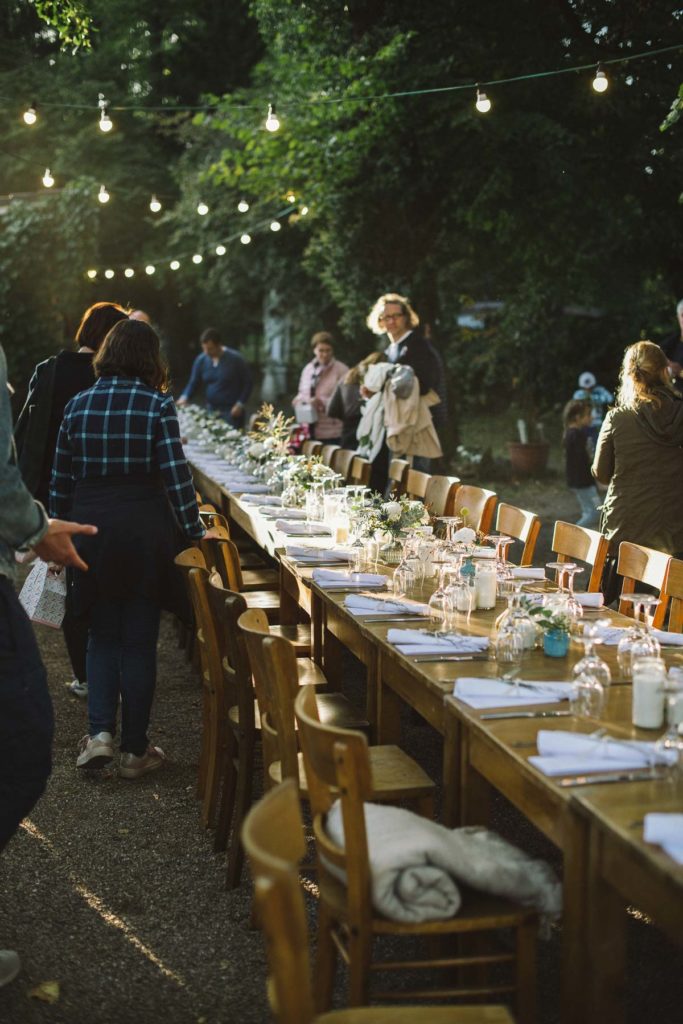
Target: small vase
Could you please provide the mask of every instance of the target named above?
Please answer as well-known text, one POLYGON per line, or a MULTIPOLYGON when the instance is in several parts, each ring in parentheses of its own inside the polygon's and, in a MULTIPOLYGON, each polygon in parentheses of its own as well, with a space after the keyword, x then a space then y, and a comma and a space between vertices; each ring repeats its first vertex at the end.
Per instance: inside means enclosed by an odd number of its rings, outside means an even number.
POLYGON ((569 632, 565 630, 554 629, 544 631, 543 640, 543 648, 546 655, 553 657, 563 657, 567 655, 570 641, 569 632))
POLYGON ((403 545, 397 537, 393 537, 389 540, 381 545, 379 552, 379 558, 385 565, 397 565, 401 562, 403 554, 403 545))

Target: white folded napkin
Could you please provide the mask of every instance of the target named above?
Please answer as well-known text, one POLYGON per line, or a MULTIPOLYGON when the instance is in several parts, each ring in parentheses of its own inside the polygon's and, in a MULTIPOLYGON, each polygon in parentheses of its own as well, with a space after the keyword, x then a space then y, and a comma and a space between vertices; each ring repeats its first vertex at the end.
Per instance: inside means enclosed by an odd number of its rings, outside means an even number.
POLYGON ((470 654, 479 653, 486 650, 489 644, 488 638, 453 634, 446 637, 440 637, 432 633, 424 632, 418 629, 390 629, 387 634, 387 640, 396 646, 397 650, 406 655, 437 654, 470 654))
POLYGON ((312 574, 312 579, 320 586, 325 589, 345 588, 350 585, 372 589, 383 589, 387 586, 388 577, 378 574, 355 572, 346 572, 322 568, 314 568, 312 574))
MULTIPOLYGON (((602 638, 602 642, 607 646, 617 645, 622 638, 627 627, 617 627, 611 626, 598 631, 598 635, 602 638)), ((654 629, 652 633, 662 646, 683 646, 683 634, 654 629)))
POLYGON ((228 489, 232 489, 239 494, 268 494, 271 492, 271 488, 267 484, 251 483, 240 483, 232 487, 228 485, 228 489))
POLYGON ((267 505, 258 506, 258 512, 263 515, 271 517, 275 516, 290 521, 303 521, 307 518, 305 510, 290 508, 280 508, 267 505))
POLYGON ((598 592, 582 592, 573 594, 576 600, 583 608, 602 608, 604 605, 604 597, 602 593, 598 592))
POLYGON ((547 704, 556 703, 571 698, 574 689, 573 684, 566 682, 524 681, 524 685, 515 691, 514 683, 496 679, 463 677, 456 679, 453 693, 455 697, 471 707, 479 709, 547 704))
POLYGON ((546 578, 545 570, 543 568, 529 567, 514 567, 512 570, 512 575, 513 579, 542 580, 546 578))
POLYGON ((654 764, 675 764, 677 752, 658 752, 653 743, 625 740, 559 730, 539 730, 537 737, 538 756, 530 756, 529 761, 545 774, 552 776, 638 769, 654 764))
POLYGON ((385 599, 368 597, 361 595, 349 594, 344 601, 344 606, 353 614, 385 614, 390 616, 402 613, 429 616, 429 609, 427 605, 392 599, 385 599))
POLYGON ((315 522, 310 524, 306 523, 294 522, 278 518, 275 522, 275 527, 278 531, 290 536, 307 536, 330 535, 333 531, 323 523, 315 522))
POLYGON ((473 557, 477 559, 492 558, 496 558, 496 549, 488 546, 480 546, 478 545, 474 547, 473 553, 473 557))
POLYGON ((255 504, 261 506, 282 506, 282 500, 280 496, 272 495, 257 496, 251 495, 246 495, 243 501, 247 504, 255 504))
POLYGON ((352 557, 350 552, 336 548, 330 549, 296 545, 286 545, 285 550, 286 556, 293 559, 317 560, 326 562, 333 561, 338 561, 341 563, 348 563, 352 557))
POLYGON ((659 844, 669 856, 678 863, 683 864, 683 813, 650 812, 645 815, 644 820, 643 838, 646 842, 659 844))

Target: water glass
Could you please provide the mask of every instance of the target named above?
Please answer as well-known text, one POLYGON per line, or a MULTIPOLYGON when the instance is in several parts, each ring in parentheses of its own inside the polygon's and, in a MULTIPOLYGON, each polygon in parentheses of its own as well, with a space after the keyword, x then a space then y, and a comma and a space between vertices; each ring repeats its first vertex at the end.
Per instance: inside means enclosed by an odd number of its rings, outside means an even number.
POLYGON ((415 585, 415 575, 411 567, 404 562, 399 565, 395 570, 393 575, 392 586, 394 597, 401 598, 411 594, 415 585))
POLYGON ((596 719, 601 718, 605 705, 605 689, 600 680, 586 670, 574 679, 572 695, 570 699, 570 710, 574 716, 596 719))

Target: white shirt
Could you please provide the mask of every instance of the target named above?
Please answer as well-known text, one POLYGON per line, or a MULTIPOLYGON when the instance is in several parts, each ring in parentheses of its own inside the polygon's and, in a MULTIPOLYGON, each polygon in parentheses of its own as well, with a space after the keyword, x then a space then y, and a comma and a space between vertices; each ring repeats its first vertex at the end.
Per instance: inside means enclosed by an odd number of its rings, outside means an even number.
POLYGON ((386 351, 387 358, 392 363, 396 363, 399 355, 399 351, 401 346, 407 337, 412 333, 412 329, 404 333, 397 341, 391 340, 388 348, 386 351))

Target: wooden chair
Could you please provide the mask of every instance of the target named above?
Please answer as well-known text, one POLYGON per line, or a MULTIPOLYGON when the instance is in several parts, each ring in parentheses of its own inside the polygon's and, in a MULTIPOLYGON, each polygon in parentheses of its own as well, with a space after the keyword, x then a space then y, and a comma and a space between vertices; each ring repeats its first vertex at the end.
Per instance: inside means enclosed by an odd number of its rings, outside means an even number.
MULTIPOLYGON (((670 595, 665 590, 672 556, 666 553, 629 542, 621 542, 619 546, 617 569, 618 575, 623 577, 621 594, 631 594, 637 591, 636 583, 641 583, 659 592, 661 601, 655 608, 650 620, 653 628, 663 628, 670 595)), ((633 602, 620 599, 618 612, 633 617, 636 610, 633 602)))
POLYGON ((586 590, 591 593, 600 591, 602 576, 605 562, 608 552, 608 540, 597 531, 558 520, 555 524, 551 548, 553 552, 558 555, 558 561, 583 561, 592 567, 586 590))
POLYGON ((322 462, 329 467, 331 466, 334 453, 340 449, 340 445, 327 444, 323 444, 320 454, 322 462))
POLYGON ((409 468, 406 474, 404 484, 404 492, 409 498, 423 500, 427 490, 431 478, 430 474, 409 468))
POLYGON ((351 485, 363 486, 368 487, 372 469, 372 463, 367 459, 358 455, 354 455, 351 465, 347 481, 351 485))
POLYGON ((301 454, 308 456, 315 456, 320 455, 323 447, 322 443, 314 440, 305 440, 301 447, 301 454))
POLYGON ((406 476, 410 466, 409 462, 404 459, 392 458, 389 464, 386 494, 390 496, 399 496, 405 492, 404 485, 406 476))
MULTIPOLYGON (((535 1018, 535 962, 537 915, 504 899, 464 891, 461 911, 452 919, 411 924, 388 920, 373 911, 371 875, 363 803, 373 800, 372 768, 365 736, 330 728, 318 720, 313 692, 300 692, 296 702, 296 712, 306 769, 319 867, 320 903, 318 919, 317 1008, 327 1009, 331 1000, 337 950, 349 966, 349 1001, 352 1006, 366 1005, 370 997, 370 972, 390 969, 459 968, 462 974, 488 966, 515 965, 516 985, 496 984, 477 977, 476 995, 482 998, 516 990, 518 1024, 530 1024, 535 1018), (461 949, 456 957, 441 955, 432 959, 401 961, 383 959, 373 964, 373 940, 380 935, 437 937, 455 935, 494 933, 502 929, 515 929, 517 956, 507 951, 471 956, 461 949), (338 796, 341 802, 346 848, 340 847, 326 835, 325 817, 338 796), (340 882, 334 870, 345 872, 346 885, 340 882)), ((438 996, 444 999, 473 991, 472 986, 440 986, 438 996)), ((389 999, 426 996, 426 992, 378 992, 377 998, 389 999)))
POLYGON ((485 534, 490 533, 495 508, 497 501, 497 495, 493 492, 477 486, 468 484, 461 484, 456 493, 452 515, 460 515, 463 509, 467 510, 467 525, 479 532, 485 534))
POLYGON ((670 598, 670 607, 668 629, 673 632, 683 632, 683 561, 672 557, 671 559, 664 589, 668 598, 670 598))
POLYGON ((333 452, 330 467, 333 471, 341 475, 347 482, 352 462, 355 456, 355 452, 349 449, 339 448, 333 452))
POLYGON ((512 1024, 512 1019, 505 1008, 487 1005, 451 1007, 424 1006, 382 1007, 346 1009, 315 1015, 309 952, 306 913, 297 870, 305 854, 305 840, 296 784, 291 780, 287 780, 268 793, 252 808, 244 822, 242 838, 254 883, 254 896, 257 915, 264 933, 269 965, 268 993, 277 1024, 386 1024, 390 1021, 394 1024, 512 1024))
POLYGON ((430 477, 426 488, 423 501, 431 516, 436 517, 452 515, 455 502, 455 497, 460 484, 460 478, 440 475, 434 475, 430 477))
MULTIPOLYGON (((278 571, 265 565, 262 560, 252 554, 252 549, 240 550, 239 546, 232 538, 228 522, 223 515, 203 513, 201 518, 205 526, 214 530, 219 535, 220 539, 232 540, 237 549, 242 575, 242 583, 244 591, 271 589, 279 587, 279 576, 278 571)), ((199 544, 209 569, 219 568, 216 562, 216 546, 213 539, 200 539, 199 544)))
POLYGON ((533 556, 541 525, 540 519, 536 514, 505 503, 498 504, 495 530, 501 534, 511 537, 522 542, 523 546, 518 565, 523 566, 529 566, 533 564, 533 556))

